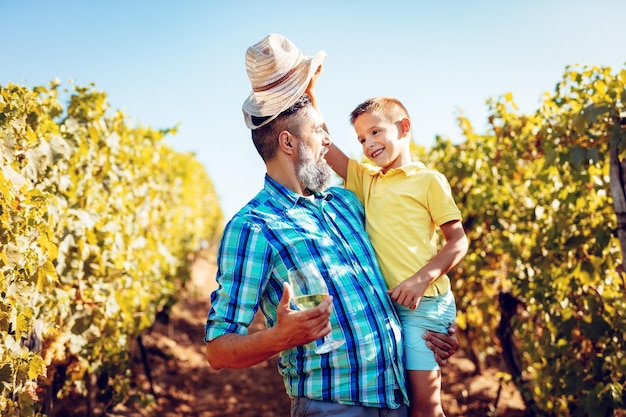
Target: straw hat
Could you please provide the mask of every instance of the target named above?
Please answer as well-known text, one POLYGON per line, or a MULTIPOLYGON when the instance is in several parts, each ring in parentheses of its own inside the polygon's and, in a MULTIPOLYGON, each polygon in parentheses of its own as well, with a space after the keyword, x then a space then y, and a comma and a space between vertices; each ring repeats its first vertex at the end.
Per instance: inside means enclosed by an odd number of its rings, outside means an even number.
POLYGON ((287 38, 278 34, 271 34, 247 49, 245 62, 248 75, 252 87, 252 91, 244 103, 242 108, 246 124, 252 131, 268 123, 296 102, 304 93, 312 77, 317 69, 323 62, 327 54, 322 50, 314 56, 305 55, 287 38), (251 116, 262 117, 270 117, 258 125, 254 124, 251 116))

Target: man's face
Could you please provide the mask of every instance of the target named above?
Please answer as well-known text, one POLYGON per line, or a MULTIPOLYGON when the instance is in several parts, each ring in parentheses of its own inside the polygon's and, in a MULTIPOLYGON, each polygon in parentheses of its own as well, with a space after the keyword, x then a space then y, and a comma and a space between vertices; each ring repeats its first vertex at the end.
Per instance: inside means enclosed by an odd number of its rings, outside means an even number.
POLYGON ((298 137, 298 160, 296 166, 296 174, 303 187, 313 192, 319 192, 325 190, 328 186, 331 176, 331 169, 324 157, 331 142, 328 134, 323 128, 323 121, 318 112, 314 109, 310 107, 307 111, 309 117, 304 121, 298 137))

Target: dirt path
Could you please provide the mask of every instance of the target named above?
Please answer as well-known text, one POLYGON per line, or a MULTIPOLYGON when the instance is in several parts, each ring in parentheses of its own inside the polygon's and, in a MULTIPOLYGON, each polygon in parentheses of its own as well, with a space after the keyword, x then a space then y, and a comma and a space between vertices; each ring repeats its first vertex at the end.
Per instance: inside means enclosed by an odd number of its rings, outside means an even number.
MULTIPOLYGON (((277 371, 275 358, 248 369, 216 371, 210 368, 205 359, 203 337, 204 325, 210 304, 209 293, 214 287, 214 263, 208 259, 200 259, 196 261, 191 287, 181 292, 181 301, 174 306, 168 323, 156 323, 142 338, 150 371, 156 401, 142 405, 136 402, 117 406, 108 416, 215 417, 284 417, 289 415, 289 401, 277 371)), ((474 366, 460 350, 443 371, 444 407, 448 416, 481 416, 522 417, 523 404, 517 391, 509 385, 503 387, 497 406, 497 413, 488 413, 495 408, 495 400, 498 390, 497 369, 488 369, 483 376, 473 376, 474 366)), ((136 393, 150 393, 150 385, 141 361, 141 355, 136 355, 133 368, 137 383, 136 393)), ((260 320, 255 320, 254 330, 262 329, 263 324, 260 320)))

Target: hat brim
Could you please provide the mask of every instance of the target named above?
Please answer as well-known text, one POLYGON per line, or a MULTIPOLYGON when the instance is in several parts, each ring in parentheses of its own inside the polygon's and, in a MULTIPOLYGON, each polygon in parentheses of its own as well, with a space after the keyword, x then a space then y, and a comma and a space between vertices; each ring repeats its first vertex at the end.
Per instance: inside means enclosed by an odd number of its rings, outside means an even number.
POLYGON ((274 119, 282 112, 290 107, 303 95, 313 76, 326 57, 326 51, 320 51, 314 56, 305 56, 294 73, 283 83, 273 88, 266 91, 256 92, 252 91, 244 102, 242 108, 244 115, 244 119, 247 127, 253 130, 265 125, 274 119), (261 123, 257 125, 251 120, 253 116, 261 118, 268 118, 261 123))

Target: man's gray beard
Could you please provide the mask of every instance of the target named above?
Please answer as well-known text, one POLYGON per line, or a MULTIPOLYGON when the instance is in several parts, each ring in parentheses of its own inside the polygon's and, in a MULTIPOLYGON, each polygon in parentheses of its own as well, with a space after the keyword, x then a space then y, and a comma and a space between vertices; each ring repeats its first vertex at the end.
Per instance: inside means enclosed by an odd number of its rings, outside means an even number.
POLYGON ((312 152, 301 140, 298 145, 299 154, 299 158, 296 169, 297 178, 304 188, 312 192, 320 192, 325 190, 328 186, 331 176, 331 168, 324 160, 316 161, 312 152))

